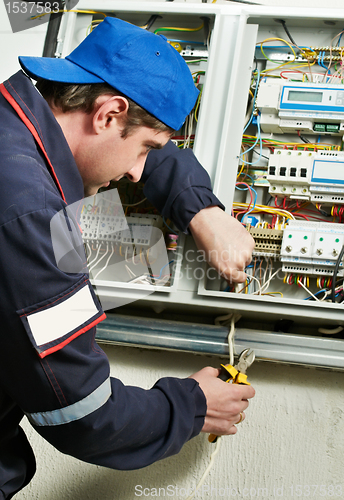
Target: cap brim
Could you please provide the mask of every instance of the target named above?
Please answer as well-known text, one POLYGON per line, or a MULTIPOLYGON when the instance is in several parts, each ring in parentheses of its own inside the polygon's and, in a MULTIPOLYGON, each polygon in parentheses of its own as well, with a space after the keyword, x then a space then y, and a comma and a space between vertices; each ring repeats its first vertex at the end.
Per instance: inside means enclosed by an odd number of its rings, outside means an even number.
POLYGON ((74 63, 66 59, 42 57, 37 57, 21 56, 18 58, 21 66, 28 75, 35 80, 42 79, 64 83, 81 84, 104 83, 104 81, 95 75, 85 70, 74 63))

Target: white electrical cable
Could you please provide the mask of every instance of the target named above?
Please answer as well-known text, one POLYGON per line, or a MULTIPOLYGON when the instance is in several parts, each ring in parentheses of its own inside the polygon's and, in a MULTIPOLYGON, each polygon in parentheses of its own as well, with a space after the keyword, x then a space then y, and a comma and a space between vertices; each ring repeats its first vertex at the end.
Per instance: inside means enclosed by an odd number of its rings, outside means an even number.
POLYGON ((108 253, 109 249, 107 243, 106 248, 106 252, 99 258, 101 259, 99 259, 90 267, 89 268, 89 273, 96 267, 98 266, 101 261, 105 258, 108 253))
POLYGON ((234 365, 234 341, 235 327, 235 323, 241 318, 241 314, 231 313, 223 316, 216 317, 214 322, 216 326, 217 325, 225 326, 229 327, 228 337, 227 337, 229 348, 229 364, 234 365))
POLYGON ((268 266, 269 270, 269 276, 267 280, 266 279, 265 275, 264 277, 264 281, 262 287, 262 293, 267 289, 272 278, 272 273, 273 267, 271 258, 270 257, 268 266))
POLYGON ((266 259, 266 266, 264 272, 263 279, 262 277, 260 285, 261 289, 262 289, 265 283, 266 283, 268 270, 270 269, 270 272, 269 277, 271 277, 271 261, 266 259))
POLYGON ((105 266, 95 275, 93 279, 95 280, 107 267, 112 256, 113 256, 115 249, 114 245, 112 245, 112 251, 106 262, 105 266))
POLYGON ((98 248, 95 258, 90 262, 88 262, 88 267, 90 267, 98 258, 98 257, 102 244, 100 244, 99 246, 98 244, 98 248))
POLYGON ((228 339, 227 337, 229 348, 229 364, 232 365, 234 364, 234 340, 235 328, 235 324, 237 317, 237 315, 233 314, 231 320, 230 329, 228 335, 228 339))
POLYGON ((184 144, 183 149, 189 148, 190 144, 191 137, 193 129, 194 117, 194 115, 189 114, 186 120, 184 127, 185 127, 184 138, 184 144))
POLYGON ((261 295, 261 293, 262 287, 260 282, 255 276, 251 275, 250 278, 251 278, 257 282, 258 284, 258 288, 259 286, 258 290, 255 291, 251 294, 256 294, 261 295))
POLYGON ((211 455, 209 464, 192 494, 188 497, 187 498, 186 500, 192 500, 195 496, 197 492, 204 483, 205 480, 214 463, 214 460, 220 449, 221 439, 219 436, 216 443, 216 447, 214 451, 211 455))
MULTIPOLYGON (((216 326, 217 325, 230 326, 228 335, 229 353, 229 361, 232 366, 234 365, 234 344, 235 324, 241 317, 241 315, 232 313, 226 315, 217 317, 214 322, 216 326)), ((192 500, 195 496, 197 492, 202 486, 214 463, 214 460, 220 449, 221 439, 218 435, 216 443, 216 447, 214 451, 211 455, 209 464, 202 476, 194 491, 186 500, 192 500)))
POLYGON ((343 332, 343 328, 342 326, 338 326, 338 327, 333 329, 319 328, 318 331, 320 333, 328 335, 333 335, 341 332, 342 330, 343 332))
POLYGON ((130 277, 131 278, 135 278, 137 277, 133 271, 125 264, 125 267, 130 277))
POLYGON ((311 295, 316 301, 320 302, 320 301, 306 286, 299 280, 298 279, 298 284, 307 291, 307 293, 311 295))
POLYGON ((264 293, 268 288, 270 281, 280 272, 281 268, 279 268, 276 272, 272 274, 269 278, 263 285, 261 289, 261 293, 264 293))
POLYGON ((87 261, 90 256, 91 256, 92 252, 89 242, 87 240, 86 247, 87 250, 86 255, 86 259, 87 261))

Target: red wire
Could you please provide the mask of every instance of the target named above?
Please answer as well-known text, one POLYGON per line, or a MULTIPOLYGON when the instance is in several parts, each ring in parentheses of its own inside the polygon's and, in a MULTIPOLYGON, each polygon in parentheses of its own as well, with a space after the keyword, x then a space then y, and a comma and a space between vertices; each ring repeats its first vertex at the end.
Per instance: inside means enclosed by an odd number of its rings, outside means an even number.
MULTIPOLYGON (((307 220, 308 222, 309 220, 305 215, 297 213, 297 214, 294 215, 297 216, 298 216, 303 218, 307 220)), ((321 220, 320 218, 319 220, 321 220)))
POLYGON ((281 72, 280 75, 282 78, 287 79, 289 78, 284 76, 283 77, 283 73, 299 73, 303 74, 303 72, 299 70, 293 70, 295 71, 289 70, 285 70, 281 72))
POLYGON ((248 212, 250 210, 251 206, 253 203, 253 198, 252 191, 250 187, 247 183, 243 182, 237 182, 235 186, 243 184, 244 185, 247 187, 250 193, 250 197, 251 197, 250 203, 246 210, 239 212, 236 214, 235 218, 238 219, 238 217, 240 214, 244 214, 248 212))
POLYGON ((283 200, 283 205, 282 205, 284 210, 288 210, 289 206, 289 201, 287 206, 286 204, 287 198, 285 197, 283 200))

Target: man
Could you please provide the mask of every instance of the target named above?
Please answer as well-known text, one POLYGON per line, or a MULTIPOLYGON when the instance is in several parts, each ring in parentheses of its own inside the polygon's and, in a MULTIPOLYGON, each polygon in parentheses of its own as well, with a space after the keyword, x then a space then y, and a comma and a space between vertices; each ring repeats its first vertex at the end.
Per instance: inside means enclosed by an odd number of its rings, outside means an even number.
POLYGON ((40 81, 38 85, 45 99, 37 91, 27 76, 20 71, 0 87, 1 124, 0 217, 1 270, 0 429, 0 498, 10 498, 30 481, 35 471, 34 455, 19 424, 25 414, 38 432, 59 450, 88 462, 118 469, 140 468, 178 452, 184 443, 201 431, 218 435, 234 433, 255 390, 248 386, 233 386, 218 379, 218 370, 208 367, 186 379, 166 378, 159 380, 150 391, 124 385, 118 380, 110 377, 107 357, 94 342, 95 325, 105 317, 86 276, 81 273, 66 273, 56 265, 50 234, 50 220, 62 209, 125 175, 132 181, 144 180, 146 194, 163 215, 170 217, 182 231, 192 231, 198 245, 207 252, 213 248, 230 250, 232 257, 223 263, 219 258, 213 265, 234 281, 243 281, 252 246, 252 240, 236 221, 222 211, 221 205, 211 191, 208 177, 190 152, 180 153, 169 141, 173 129, 178 129, 193 106, 197 95, 188 68, 180 56, 163 38, 114 18, 106 18, 67 59, 20 58, 21 63, 27 74, 40 81), (225 226, 231 234, 223 237, 225 226))

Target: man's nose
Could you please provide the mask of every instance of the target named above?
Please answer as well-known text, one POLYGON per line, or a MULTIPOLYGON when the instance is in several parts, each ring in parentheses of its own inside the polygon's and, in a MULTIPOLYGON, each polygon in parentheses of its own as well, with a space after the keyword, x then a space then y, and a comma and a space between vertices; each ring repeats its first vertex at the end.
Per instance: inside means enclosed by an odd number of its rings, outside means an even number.
POLYGON ((145 165, 146 157, 142 159, 138 160, 134 167, 124 175, 130 180, 130 181, 135 183, 139 181, 142 175, 143 170, 145 165))

